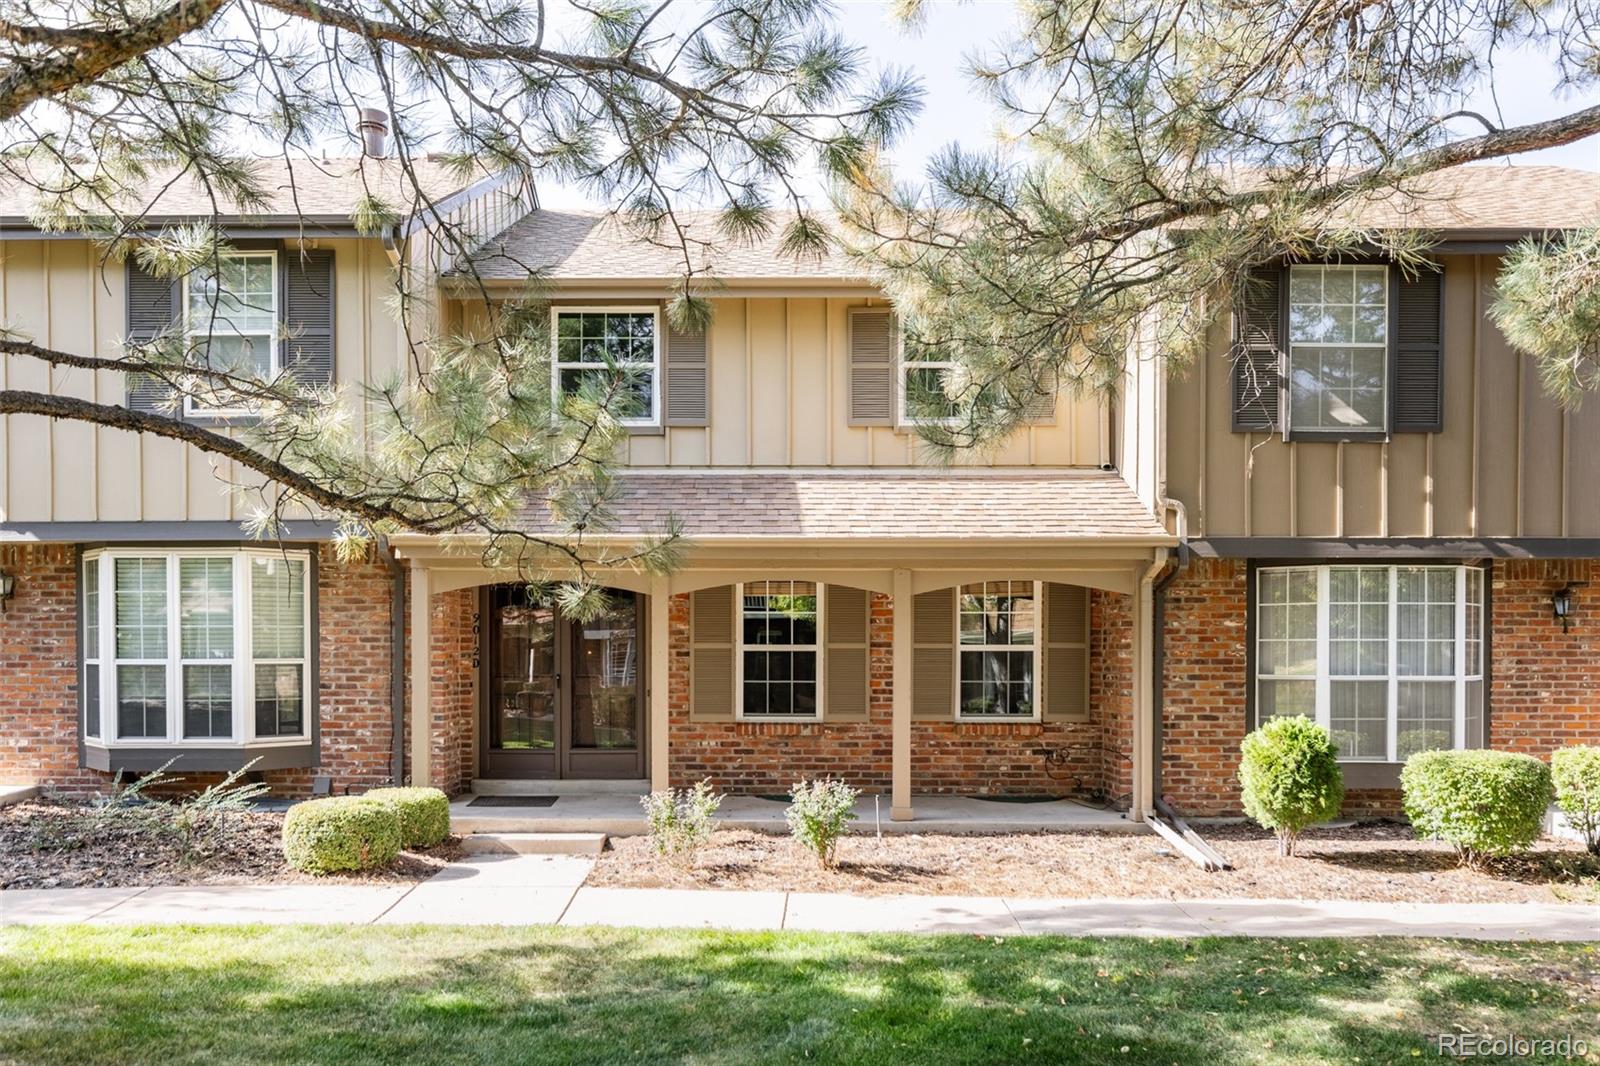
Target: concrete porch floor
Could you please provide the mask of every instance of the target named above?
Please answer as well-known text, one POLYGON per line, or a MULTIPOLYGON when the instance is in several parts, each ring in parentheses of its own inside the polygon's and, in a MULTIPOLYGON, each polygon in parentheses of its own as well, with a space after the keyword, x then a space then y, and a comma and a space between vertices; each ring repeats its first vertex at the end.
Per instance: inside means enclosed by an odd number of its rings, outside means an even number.
MULTIPOLYGON (((891 821, 889 797, 863 796, 857 803, 853 832, 872 833, 880 826, 884 833, 990 833, 1098 831, 1123 832, 1148 832, 1147 826, 1129 820, 1121 811, 1097 809, 1068 799, 1039 802, 1007 802, 977 797, 913 796, 914 821, 891 821)), ((456 834, 528 832, 595 832, 618 836, 641 835, 647 828, 637 794, 562 795, 549 807, 468 807, 473 795, 458 796, 451 804, 452 829, 456 834)), ((716 816, 722 828, 787 833, 784 812, 788 802, 752 796, 728 796, 716 816)))

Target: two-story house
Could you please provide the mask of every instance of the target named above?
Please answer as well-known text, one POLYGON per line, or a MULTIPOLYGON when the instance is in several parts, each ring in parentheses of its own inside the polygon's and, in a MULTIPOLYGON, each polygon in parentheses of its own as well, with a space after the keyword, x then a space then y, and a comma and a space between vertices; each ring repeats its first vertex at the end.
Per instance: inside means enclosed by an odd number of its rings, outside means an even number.
MULTIPOLYGON (((1346 747, 1356 801, 1393 807, 1395 765, 1418 746, 1489 744, 1537 750, 1600 732, 1580 693, 1595 659, 1581 586, 1600 539, 1600 508, 1584 500, 1590 411, 1560 412, 1484 316, 1498 255, 1516 236, 1591 219, 1600 177, 1534 168, 1483 168, 1451 174, 1453 193, 1396 221, 1439 231, 1442 273, 1405 277, 1385 263, 1288 264, 1268 272, 1201 362, 1178 377, 1136 352, 1117 397, 1059 397, 994 452, 947 469, 924 463, 903 397, 939 364, 901 362, 892 313, 875 287, 843 259, 795 262, 768 242, 721 252, 710 329, 681 334, 663 314, 682 261, 600 216, 538 209, 530 194, 491 182, 436 190, 434 211, 470 214, 482 239, 471 281, 444 263, 430 328, 468 330, 539 267, 552 286, 553 391, 612 359, 637 366, 647 385, 620 456, 612 538, 631 541, 680 520, 689 549, 674 573, 605 572, 612 608, 602 619, 572 623, 462 543, 398 534, 367 564, 335 562, 324 523, 296 522, 282 545, 244 539, 234 472, 184 445, 79 424, 10 417, 0 467, 0 564, 12 586, 0 624, 0 780, 95 790, 117 769, 219 770, 253 761, 282 792, 359 789, 404 778, 462 793, 483 782, 606 780, 781 794, 796 778, 831 774, 890 796, 895 818, 914 818, 917 795, 1102 795, 1139 816, 1162 791, 1195 814, 1234 812, 1237 740, 1262 714, 1306 712, 1331 725, 1346 747)), ((386 310, 396 263, 434 264, 425 211, 380 238, 356 235, 332 180, 313 220, 227 216, 240 263, 225 277, 289 326, 270 358, 314 361, 337 383, 406 370, 405 340, 386 310)), ((118 338, 182 322, 188 287, 101 264, 82 235, 32 232, 3 204, 0 292, 6 323, 57 346, 112 355, 118 338)), ((120 375, 48 374, 13 358, 12 384, 123 400, 120 375)), ((541 501, 528 501, 529 530, 558 530, 541 501)), ((176 204, 156 222, 210 213, 176 204)))

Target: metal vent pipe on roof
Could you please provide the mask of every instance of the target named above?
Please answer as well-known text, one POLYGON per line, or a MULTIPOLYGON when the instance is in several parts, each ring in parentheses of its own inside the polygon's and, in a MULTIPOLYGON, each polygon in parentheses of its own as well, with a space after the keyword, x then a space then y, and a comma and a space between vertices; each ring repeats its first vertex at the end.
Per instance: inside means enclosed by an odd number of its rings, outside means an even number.
POLYGON ((389 125, 389 115, 385 110, 372 108, 362 108, 356 128, 362 139, 364 154, 369 157, 381 159, 387 156, 389 125))

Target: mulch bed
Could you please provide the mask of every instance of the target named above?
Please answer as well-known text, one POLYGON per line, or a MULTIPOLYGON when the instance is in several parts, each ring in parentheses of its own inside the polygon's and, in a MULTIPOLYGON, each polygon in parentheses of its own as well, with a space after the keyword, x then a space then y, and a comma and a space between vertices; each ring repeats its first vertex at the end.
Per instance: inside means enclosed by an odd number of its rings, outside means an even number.
POLYGON ((690 870, 680 870, 655 856, 649 837, 615 838, 586 881, 589 885, 843 892, 872 895, 930 894, 1092 898, 1270 898, 1427 902, 1600 902, 1600 862, 1575 845, 1547 839, 1529 854, 1500 862, 1487 871, 1461 868, 1448 846, 1414 839, 1408 827, 1385 822, 1306 833, 1296 859, 1279 858, 1274 837, 1252 826, 1205 827, 1199 831, 1235 865, 1235 870, 1206 874, 1155 835, 1092 833, 986 836, 889 834, 881 838, 853 834, 840 843, 838 869, 822 872, 813 858, 789 838, 744 831, 718 831, 690 870))
POLYGON ((262 883, 370 883, 423 881, 459 855, 459 839, 451 838, 435 848, 404 852, 390 869, 364 873, 315 877, 288 868, 281 851, 282 812, 252 812, 231 816, 227 829, 186 859, 173 835, 138 829, 130 820, 113 818, 94 823, 88 806, 64 802, 37 801, 0 807, 0 889, 262 883))

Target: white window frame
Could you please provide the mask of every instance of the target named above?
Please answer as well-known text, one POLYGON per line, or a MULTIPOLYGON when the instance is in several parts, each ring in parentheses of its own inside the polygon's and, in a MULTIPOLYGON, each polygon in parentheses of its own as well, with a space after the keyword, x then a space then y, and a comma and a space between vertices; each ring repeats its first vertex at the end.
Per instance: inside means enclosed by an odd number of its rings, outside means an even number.
MULTIPOLYGON (((257 249, 218 253, 217 260, 256 258, 267 258, 271 264, 272 294, 271 318, 274 325, 267 334, 270 371, 267 380, 275 380, 281 371, 279 332, 277 324, 282 320, 281 302, 283 298, 277 250, 257 249)), ((200 322, 192 321, 190 313, 190 291, 191 275, 183 276, 180 308, 183 322, 186 350, 194 351, 198 345, 208 343, 213 334, 210 321, 200 322)), ((251 414, 245 408, 217 408, 197 404, 192 395, 186 395, 184 403, 186 415, 204 417, 230 417, 251 414)), ((234 336, 254 337, 259 335, 238 333, 234 336)))
MULTIPOLYGON (((744 601, 746 585, 757 582, 740 582, 735 585, 736 610, 734 619, 735 631, 734 677, 736 720, 755 722, 788 722, 799 723, 820 722, 825 718, 826 666, 826 628, 825 583, 813 580, 816 587, 817 632, 815 645, 746 645, 744 638, 744 601), (769 714, 761 713, 746 715, 744 701, 744 654, 747 648, 765 651, 813 651, 816 658, 816 710, 814 714, 769 714)), ((809 581, 813 579, 774 576, 761 581, 809 581)))
MULTIPOLYGON (((189 749, 224 749, 303 745, 312 735, 316 695, 313 689, 313 648, 317 635, 313 625, 313 563, 309 552, 262 549, 131 547, 86 551, 82 558, 79 581, 91 566, 97 568, 99 585, 98 648, 84 647, 84 664, 100 662, 101 736, 84 736, 84 743, 97 748, 174 747, 189 749), (297 660, 265 660, 269 663, 300 663, 303 709, 301 731, 298 735, 256 737, 254 713, 255 667, 252 644, 252 596, 250 562, 256 558, 285 559, 302 562, 304 656, 297 660), (186 660, 181 656, 180 559, 223 558, 233 562, 233 658, 227 659, 186 660), (164 660, 118 660, 115 656, 115 562, 119 559, 164 559, 166 566, 167 640, 164 660), (232 666, 233 713, 232 734, 230 738, 185 738, 183 734, 183 665, 195 663, 232 666), (162 665, 166 671, 167 714, 165 736, 121 738, 116 699, 117 674, 120 665, 162 665), (107 656, 106 641, 112 645, 107 656)), ((79 716, 87 716, 86 690, 79 716)), ((86 640, 87 626, 80 628, 80 637, 86 640)))
POLYGON ((922 425, 956 425, 960 420, 956 418, 931 419, 916 417, 909 409, 909 390, 907 382, 911 370, 936 370, 947 372, 958 365, 952 360, 914 360, 906 358, 903 340, 903 334, 898 328, 898 318, 896 318, 895 344, 896 348, 895 402, 898 423, 902 426, 911 427, 922 425))
POLYGON ((1404 564, 1367 563, 1353 560, 1325 564, 1257 567, 1253 586, 1252 687, 1256 726, 1265 721, 1261 714, 1262 681, 1314 681, 1316 723, 1331 730, 1332 684, 1335 680, 1359 680, 1386 685, 1386 736, 1384 757, 1340 756, 1340 762, 1386 764, 1398 762, 1399 684, 1410 682, 1452 683, 1454 748, 1460 750, 1466 748, 1467 690, 1470 683, 1484 683, 1487 647, 1483 630, 1487 609, 1487 579, 1481 568, 1455 564, 1404 564), (1330 595, 1330 571, 1347 568, 1387 570, 1387 673, 1361 676, 1331 673, 1330 595), (1400 570, 1452 571, 1454 576, 1454 598, 1453 675, 1399 673, 1398 580, 1400 570), (1260 670, 1262 633, 1260 612, 1262 606, 1261 585, 1264 575, 1299 571, 1316 573, 1316 668, 1313 674, 1263 674, 1260 670), (1479 572, 1478 634, 1468 635, 1466 622, 1468 593, 1472 570, 1479 572), (1468 672, 1467 648, 1475 641, 1480 649, 1476 672, 1468 672))
POLYGON ((964 582, 955 586, 953 627, 954 657, 954 717, 958 722, 975 723, 1036 722, 1042 720, 1044 681, 1043 639, 1045 622, 1044 582, 996 578, 964 582), (1000 583, 1027 583, 1032 585, 1035 615, 1033 639, 1030 649, 1033 657, 1033 696, 1031 713, 1026 715, 994 715, 966 714, 963 709, 962 692, 962 653, 969 651, 993 651, 1014 652, 1028 646, 1017 645, 963 644, 961 640, 960 623, 962 590, 966 585, 1000 583))
MULTIPOLYGON (((550 310, 551 350, 551 386, 553 403, 559 406, 562 398, 560 376, 562 369, 605 369, 605 363, 589 362, 563 363, 559 356, 559 320, 562 315, 575 314, 650 314, 654 320, 651 371, 652 375, 651 408, 650 416, 618 419, 622 426, 655 428, 661 425, 662 413, 662 397, 664 385, 662 361, 662 323, 661 308, 657 305, 555 305, 550 310)), ((635 366, 644 366, 640 363, 629 363, 635 366)))
MULTIPOLYGON (((1384 338, 1382 342, 1356 342, 1296 341, 1293 337, 1292 314, 1285 316, 1282 326, 1287 363, 1285 404, 1287 416, 1284 420, 1285 435, 1308 437, 1337 436, 1385 437, 1389 432, 1392 380, 1391 360, 1394 301, 1389 267, 1367 263, 1307 263, 1290 265, 1285 283, 1288 290, 1287 305, 1292 308, 1293 276, 1296 271, 1318 270, 1324 275, 1330 270, 1351 271, 1353 294, 1359 272, 1383 273, 1384 338), (1312 350, 1339 348, 1377 350, 1382 356, 1382 394, 1380 400, 1381 421, 1377 424, 1368 426, 1349 426, 1297 425, 1293 416, 1295 355, 1297 349, 1312 350)), ((1356 305, 1352 303, 1352 316, 1356 305)))

